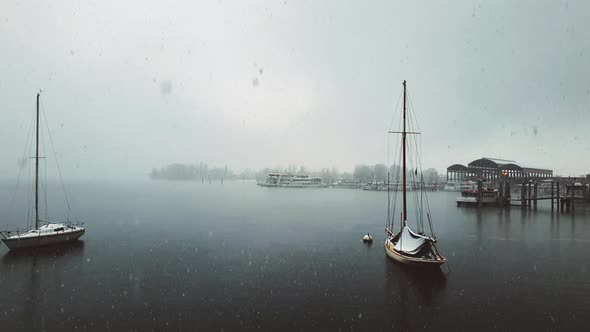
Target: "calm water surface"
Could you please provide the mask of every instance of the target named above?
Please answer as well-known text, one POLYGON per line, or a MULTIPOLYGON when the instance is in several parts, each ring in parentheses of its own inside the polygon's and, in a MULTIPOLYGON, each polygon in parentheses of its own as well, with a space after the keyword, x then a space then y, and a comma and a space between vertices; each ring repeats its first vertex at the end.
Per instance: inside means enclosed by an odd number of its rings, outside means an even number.
MULTIPOLYGON (((590 211, 578 210, 576 214, 552 215, 547 204, 540 204, 538 210, 457 208, 454 203, 455 193, 430 193, 430 202, 441 253, 449 258, 450 265, 439 272, 424 272, 407 269, 386 258, 382 247, 387 193, 344 189, 299 189, 261 188, 250 182, 201 183, 144 181, 124 183, 75 182, 68 185, 75 215, 86 220, 87 231, 82 240, 72 245, 21 254, 9 252, 3 244, 0 250, 0 325, 5 331, 24 330, 219 330, 232 331, 240 329, 283 330, 493 330, 584 330, 590 322, 590 211), (375 235, 375 243, 370 247, 359 240, 368 231, 375 235)), ((23 225, 26 208, 19 201, 1 218, 0 227, 23 225)), ((14 182, 1 182, 0 193, 1 202, 9 202, 13 195, 14 182)), ((61 216, 59 201, 49 201, 51 215, 61 216)))

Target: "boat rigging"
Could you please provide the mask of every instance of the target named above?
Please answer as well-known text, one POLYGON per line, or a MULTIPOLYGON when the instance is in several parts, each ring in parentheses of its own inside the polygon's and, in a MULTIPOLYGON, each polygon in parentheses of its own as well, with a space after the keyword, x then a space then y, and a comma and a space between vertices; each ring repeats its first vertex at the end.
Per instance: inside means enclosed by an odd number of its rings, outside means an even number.
POLYGON ((23 233, 18 231, 14 232, 10 231, 0 231, 0 235, 5 245, 11 250, 15 249, 32 248, 73 241, 77 240, 85 233, 85 229, 81 223, 72 223, 69 219, 62 223, 55 223, 48 220, 41 220, 39 216, 39 159, 43 158, 39 156, 39 129, 40 125, 39 104, 40 95, 42 91, 38 91, 36 98, 36 118, 35 141, 35 166, 34 207, 35 211, 34 218, 34 227, 23 233), (40 226, 40 222, 46 223, 40 226))
POLYGON ((420 168, 420 190, 414 192, 414 203, 417 208, 417 212, 415 216, 418 232, 413 231, 408 224, 407 193, 407 160, 410 151, 407 151, 407 141, 408 135, 416 135, 421 133, 414 131, 407 131, 407 99, 406 82, 404 79, 403 86, 402 131, 389 131, 388 133, 401 134, 402 142, 401 141, 402 204, 402 210, 400 224, 400 230, 395 232, 394 227, 396 195, 393 201, 393 214, 391 209, 392 203, 389 193, 388 200, 387 220, 385 229, 386 235, 386 240, 384 244, 384 248, 387 256, 398 262, 409 265, 427 267, 425 266, 437 267, 447 262, 447 259, 440 254, 436 246, 437 241, 435 236, 430 213, 428 207, 428 201, 426 197, 426 214, 431 233, 429 236, 425 234, 423 224, 423 217, 424 199, 425 193, 422 178, 422 171, 419 165, 421 161, 418 152, 418 148, 417 144, 415 145, 416 155, 414 156, 417 168, 411 171, 412 176, 418 176, 418 168, 420 168))

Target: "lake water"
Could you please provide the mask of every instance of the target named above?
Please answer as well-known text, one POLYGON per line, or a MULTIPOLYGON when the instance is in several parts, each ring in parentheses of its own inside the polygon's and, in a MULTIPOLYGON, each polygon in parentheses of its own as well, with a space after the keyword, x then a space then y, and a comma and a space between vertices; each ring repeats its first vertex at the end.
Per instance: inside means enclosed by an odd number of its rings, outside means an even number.
MULTIPOLYGON (((280 331, 287 330, 493 330, 585 330, 590 322, 590 213, 577 206, 576 214, 551 214, 548 203, 540 203, 537 210, 456 208, 456 193, 440 192, 428 193, 440 252, 448 258, 449 264, 438 272, 411 270, 386 258, 383 248, 387 193, 345 189, 307 189, 261 188, 250 182, 232 182, 205 184, 190 182, 76 182, 68 184, 74 215, 85 220, 88 233, 76 244, 23 253, 8 252, 3 244, 0 249, 0 325, 3 331, 28 330, 201 330, 232 331, 244 329, 280 331), (375 243, 369 247, 359 240, 367 231, 375 235, 375 243)), ((21 223, 26 213, 25 205, 17 202, 0 220, 0 228, 21 223)), ((11 202, 14 182, 1 182, 0 193, 1 202, 11 202)), ((57 202, 49 201, 50 211, 60 216, 57 202)))

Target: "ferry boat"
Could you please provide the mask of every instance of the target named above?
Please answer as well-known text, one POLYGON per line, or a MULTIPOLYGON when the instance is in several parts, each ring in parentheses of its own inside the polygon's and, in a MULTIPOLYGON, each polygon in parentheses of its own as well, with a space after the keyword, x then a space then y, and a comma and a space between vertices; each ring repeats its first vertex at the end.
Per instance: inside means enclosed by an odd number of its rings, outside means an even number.
POLYGON ((335 182, 334 182, 332 186, 335 188, 359 188, 360 186, 359 182, 357 180, 345 178, 340 178, 335 182))
MULTIPOLYGON (((362 186, 362 189, 366 191, 402 191, 402 183, 396 182, 392 182, 388 185, 384 182, 369 182, 362 186)), ((407 191, 420 190, 420 183, 407 183, 405 187, 407 191)))
POLYGON ((446 191, 457 191, 456 184, 453 182, 447 182, 444 186, 443 190, 446 191))
MULTIPOLYGON (((480 194, 478 190, 469 189, 461 191, 461 195, 457 199, 457 206, 469 206, 478 205, 480 194)), ((481 201, 482 205, 496 204, 498 201, 499 194, 497 190, 487 189, 483 189, 481 192, 481 201)))
POLYGON ((361 187, 365 191, 388 191, 388 185, 384 182, 380 182, 375 181, 367 183, 361 187))
POLYGON ((447 182, 444 186, 443 190, 446 191, 456 191, 460 192, 464 190, 473 190, 477 189, 477 183, 473 181, 467 181, 463 182, 447 182))
POLYGON ((305 188, 314 188, 327 187, 322 182, 321 178, 317 177, 311 177, 307 175, 300 174, 282 173, 269 173, 265 182, 258 182, 258 186, 269 187, 282 187, 305 188))

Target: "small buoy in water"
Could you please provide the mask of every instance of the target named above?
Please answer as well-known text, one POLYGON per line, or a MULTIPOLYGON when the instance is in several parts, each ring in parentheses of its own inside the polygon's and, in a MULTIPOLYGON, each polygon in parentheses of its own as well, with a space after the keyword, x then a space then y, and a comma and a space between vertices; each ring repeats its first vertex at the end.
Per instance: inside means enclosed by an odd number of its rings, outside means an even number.
POLYGON ((373 237, 368 233, 367 234, 363 236, 362 240, 364 241, 362 242, 369 242, 369 243, 373 241, 373 237))

